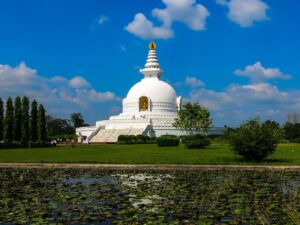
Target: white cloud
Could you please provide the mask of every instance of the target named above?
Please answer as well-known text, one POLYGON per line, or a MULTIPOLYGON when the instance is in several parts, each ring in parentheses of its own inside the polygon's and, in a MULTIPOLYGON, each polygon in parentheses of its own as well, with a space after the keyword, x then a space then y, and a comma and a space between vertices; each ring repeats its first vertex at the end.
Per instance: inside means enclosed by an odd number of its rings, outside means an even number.
POLYGON ((205 85, 205 84, 204 82, 200 80, 195 77, 186 77, 185 84, 190 86, 193 87, 200 87, 205 85))
POLYGON ((97 21, 98 24, 102 25, 108 21, 109 21, 109 18, 107 16, 101 15, 100 15, 97 21))
POLYGON ((266 68, 262 66, 261 62, 257 61, 255 64, 246 66, 244 69, 245 70, 236 69, 234 73, 239 76, 251 77, 249 78, 251 78, 253 82, 260 82, 265 80, 274 79, 291 79, 291 76, 287 74, 285 74, 278 68, 266 68))
POLYGON ((125 30, 141 38, 146 39, 158 38, 163 39, 167 39, 173 37, 173 32, 171 28, 169 27, 163 26, 159 27, 155 27, 152 22, 147 19, 144 14, 140 13, 139 13, 135 15, 134 20, 125 27, 125 30))
POLYGON ((212 113, 216 125, 237 125, 246 120, 252 118, 259 116, 263 119, 273 119, 280 122, 284 122, 287 114, 291 112, 298 111, 300 110, 300 90, 281 91, 277 86, 266 83, 257 83, 255 84, 246 84, 248 85, 233 84, 229 85, 224 91, 217 91, 205 88, 195 89, 190 92, 190 100, 197 102, 209 108, 212 113))
POLYGON ((91 86, 89 82, 84 79, 83 77, 77 76, 73 78, 68 82, 71 87, 74 88, 87 88, 91 86))
POLYGON ((12 67, 9 65, 4 65, 0 64, 0 96, 5 99, 10 96, 14 97, 18 95, 22 96, 25 95, 32 99, 36 99, 41 103, 45 104, 48 113, 65 118, 69 116, 71 112, 81 112, 92 120, 107 116, 103 114, 105 113, 109 114, 109 109, 105 112, 105 107, 97 113, 95 113, 95 106, 99 110, 104 103, 109 105, 120 101, 120 98, 116 96, 113 92, 108 91, 100 92, 91 87, 90 83, 82 77, 78 76, 68 79, 62 76, 54 76, 50 78, 46 78, 39 75, 36 70, 32 69, 23 62, 16 67, 12 67))
POLYGON ((162 0, 166 6, 164 9, 160 9, 156 8, 152 10, 152 16, 161 22, 163 24, 160 26, 154 26, 152 22, 146 18, 146 16, 142 13, 137 13, 134 18, 134 20, 125 27, 125 30, 141 38, 146 39, 151 39, 155 38, 166 39, 173 37, 174 33, 172 29, 172 25, 175 21, 183 23, 187 25, 190 29, 198 31, 205 30, 206 20, 210 14, 208 10, 204 6, 200 4, 196 4, 196 0, 162 0))
POLYGON ((229 10, 228 14, 228 18, 238 24, 242 27, 247 27, 252 26, 255 21, 263 21, 268 19, 267 12, 269 8, 269 7, 266 3, 261 0, 228 0, 230 1, 224 0, 217 0, 217 3, 223 5, 227 6, 229 10))

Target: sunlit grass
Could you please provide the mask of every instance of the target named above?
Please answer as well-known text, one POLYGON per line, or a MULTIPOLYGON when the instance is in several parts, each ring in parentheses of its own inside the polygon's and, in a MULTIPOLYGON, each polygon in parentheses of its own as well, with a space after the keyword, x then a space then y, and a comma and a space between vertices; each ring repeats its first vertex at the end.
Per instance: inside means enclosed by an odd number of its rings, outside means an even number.
MULTIPOLYGON (((256 164, 252 162, 245 162, 237 156, 233 154, 229 145, 214 143, 206 149, 196 149, 192 150, 183 148, 185 146, 160 148, 153 144, 149 145, 117 145, 113 144, 107 145, 78 145, 73 148, 70 146, 60 146, 55 148, 19 149, 0 150, 0 162, 25 162, 40 163, 44 162, 55 163, 106 163, 129 164, 133 163, 140 164, 256 164)), ((276 152, 265 161, 257 164, 283 165, 300 165, 300 144, 280 144, 276 152)))

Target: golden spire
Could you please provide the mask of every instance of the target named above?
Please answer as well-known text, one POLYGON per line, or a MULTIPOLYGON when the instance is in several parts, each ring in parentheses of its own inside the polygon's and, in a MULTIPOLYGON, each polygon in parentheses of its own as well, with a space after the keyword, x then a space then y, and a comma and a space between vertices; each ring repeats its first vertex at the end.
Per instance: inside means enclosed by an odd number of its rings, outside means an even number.
POLYGON ((152 50, 156 49, 156 45, 155 42, 151 41, 149 45, 149 49, 152 50))

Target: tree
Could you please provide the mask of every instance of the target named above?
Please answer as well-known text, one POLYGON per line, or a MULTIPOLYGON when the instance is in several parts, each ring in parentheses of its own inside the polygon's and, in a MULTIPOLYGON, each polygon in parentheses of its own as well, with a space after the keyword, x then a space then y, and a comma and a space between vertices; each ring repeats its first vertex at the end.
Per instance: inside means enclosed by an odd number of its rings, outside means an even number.
POLYGON ((230 132, 230 143, 232 147, 233 152, 243 157, 244 159, 252 161, 262 161, 270 155, 275 152, 278 143, 280 139, 280 128, 278 123, 272 121, 268 121, 261 123, 259 119, 253 119, 255 120, 250 120, 243 124, 236 130, 230 132))
POLYGON ((15 98, 14 107, 14 141, 19 142, 21 141, 22 137, 22 116, 23 118, 22 109, 22 104, 20 96, 18 96, 15 98))
POLYGON ((30 140, 30 124, 29 107, 30 103, 28 97, 24 96, 22 99, 22 144, 26 145, 29 144, 30 140))
POLYGON ((68 135, 74 134, 74 129, 69 120, 54 118, 48 115, 46 119, 47 119, 47 126, 48 136, 53 137, 51 138, 59 136, 68 135))
POLYGON ((74 128, 81 127, 85 125, 85 123, 82 115, 80 114, 82 113, 72 113, 71 116, 71 120, 74 128))
POLYGON ((300 123, 300 114, 298 113, 289 113, 287 116, 287 122, 290 123, 294 124, 299 123, 300 123))
POLYGON ((13 102, 11 98, 9 97, 6 102, 5 120, 4 123, 4 136, 5 142, 10 143, 13 141, 14 135, 14 111, 13 102))
POLYGON ((283 126, 283 130, 285 138, 291 141, 293 141, 300 138, 300 123, 294 123, 288 122, 283 126))
POLYGON ((210 113, 208 109, 199 105, 198 103, 194 103, 188 102, 177 112, 178 118, 176 118, 174 123, 173 124, 174 127, 185 130, 190 136, 194 136, 198 134, 204 135, 207 134, 208 129, 211 127, 212 121, 210 117, 210 113))
POLYGON ((31 104, 31 112, 30 129, 30 133, 31 141, 33 142, 37 142, 38 140, 38 109, 38 105, 36 100, 33 100, 31 104))
POLYGON ((0 141, 3 141, 4 137, 3 133, 4 127, 3 128, 4 122, 4 110, 3 101, 0 97, 0 141))
POLYGON ((47 138, 46 121, 46 117, 45 110, 42 104, 40 104, 38 108, 38 141, 43 144, 46 142, 47 138))

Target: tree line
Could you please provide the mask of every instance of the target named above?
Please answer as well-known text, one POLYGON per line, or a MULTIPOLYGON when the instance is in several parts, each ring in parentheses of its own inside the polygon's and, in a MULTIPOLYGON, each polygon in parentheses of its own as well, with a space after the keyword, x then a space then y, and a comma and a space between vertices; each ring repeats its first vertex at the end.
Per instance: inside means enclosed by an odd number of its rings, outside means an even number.
POLYGON ((29 97, 23 96, 24 97, 17 96, 14 100, 10 97, 7 99, 5 104, 0 97, 0 142, 8 144, 16 143, 25 146, 32 144, 45 144, 47 140, 46 121, 46 114, 45 109, 43 105, 34 100, 30 103, 29 97))
POLYGON ((75 135, 75 131, 77 127, 89 126, 89 124, 86 124, 81 113, 73 113, 70 115, 70 119, 66 119, 56 118, 47 114, 46 118, 47 132, 48 136, 47 136, 49 140, 57 140, 64 141, 77 139, 77 136, 75 135))

